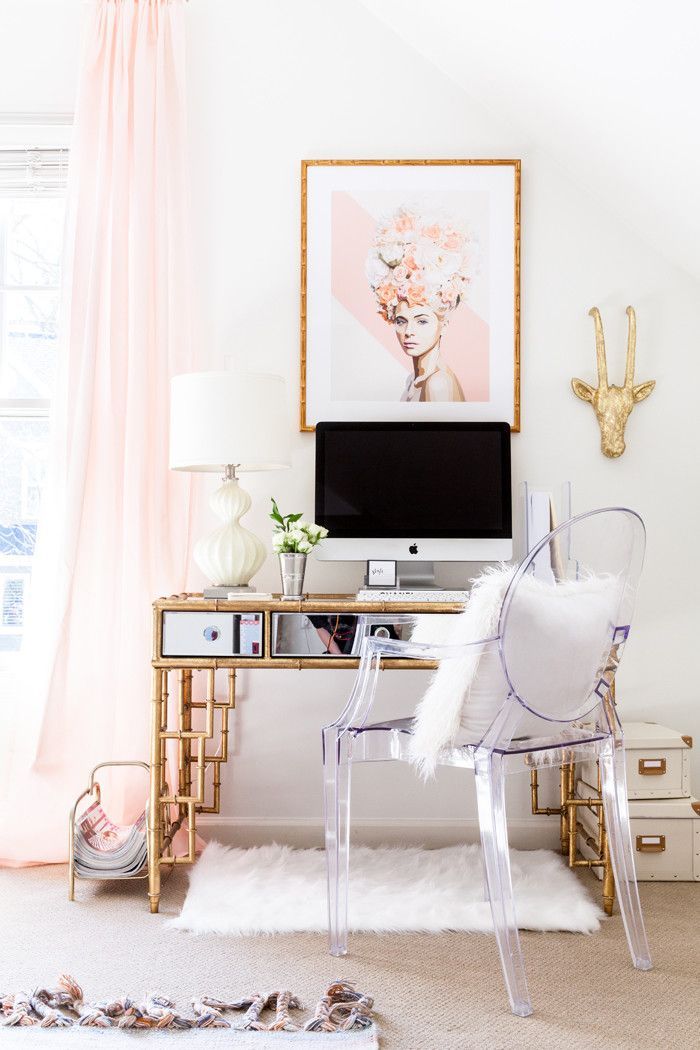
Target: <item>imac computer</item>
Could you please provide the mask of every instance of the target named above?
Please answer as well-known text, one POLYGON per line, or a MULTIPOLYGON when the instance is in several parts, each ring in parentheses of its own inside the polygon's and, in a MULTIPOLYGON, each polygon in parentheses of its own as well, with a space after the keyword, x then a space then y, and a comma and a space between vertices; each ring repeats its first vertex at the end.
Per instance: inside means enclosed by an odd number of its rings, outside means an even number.
POLYGON ((318 558, 328 560, 391 560, 400 562, 401 586, 430 586, 434 561, 476 562, 506 560, 512 557, 512 515, 510 449, 510 428, 507 423, 409 422, 319 422, 316 428, 315 521, 329 529, 329 536, 317 549, 318 558))

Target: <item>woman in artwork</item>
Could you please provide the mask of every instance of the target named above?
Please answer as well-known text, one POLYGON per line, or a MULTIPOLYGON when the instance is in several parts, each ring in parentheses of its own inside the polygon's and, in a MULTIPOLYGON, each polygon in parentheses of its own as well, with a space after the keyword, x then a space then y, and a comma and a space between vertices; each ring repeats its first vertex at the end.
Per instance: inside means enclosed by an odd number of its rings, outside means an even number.
POLYGON ((379 223, 366 263, 366 274, 377 302, 378 311, 393 328, 402 350, 411 360, 412 368, 401 396, 402 402, 465 402, 465 396, 458 379, 441 357, 441 341, 447 327, 450 315, 462 301, 474 276, 476 245, 457 225, 444 217, 421 215, 415 210, 402 206, 389 218, 379 223))

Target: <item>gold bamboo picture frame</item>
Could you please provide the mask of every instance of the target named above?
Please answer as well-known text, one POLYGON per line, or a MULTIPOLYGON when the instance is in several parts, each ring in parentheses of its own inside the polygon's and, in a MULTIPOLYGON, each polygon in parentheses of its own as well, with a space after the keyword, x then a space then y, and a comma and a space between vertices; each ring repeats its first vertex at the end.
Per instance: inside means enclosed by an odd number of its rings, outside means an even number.
POLYGON ((300 431, 311 432, 320 420, 364 421, 508 421, 514 433, 521 429, 520 264, 521 161, 517 159, 303 160, 301 164, 300 414, 300 431))

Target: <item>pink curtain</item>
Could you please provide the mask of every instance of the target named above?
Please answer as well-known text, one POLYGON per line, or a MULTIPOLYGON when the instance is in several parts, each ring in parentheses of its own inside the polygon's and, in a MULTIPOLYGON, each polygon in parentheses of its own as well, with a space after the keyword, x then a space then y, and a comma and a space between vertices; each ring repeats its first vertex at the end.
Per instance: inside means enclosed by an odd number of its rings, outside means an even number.
MULTIPOLYGON (((157 596, 185 589, 188 560, 190 509, 189 476, 168 471, 169 378, 192 368, 189 286, 184 0, 100 0, 89 7, 70 169, 63 294, 63 350, 55 408, 48 488, 42 510, 22 695, 17 697, 12 744, 0 741, 0 751, 9 773, 0 806, 0 862, 7 864, 55 862, 67 857, 67 814, 94 764, 108 759, 147 758, 150 681, 151 601, 157 596)), ((145 775, 135 770, 126 795, 119 800, 124 809, 142 808, 147 789, 145 775)))

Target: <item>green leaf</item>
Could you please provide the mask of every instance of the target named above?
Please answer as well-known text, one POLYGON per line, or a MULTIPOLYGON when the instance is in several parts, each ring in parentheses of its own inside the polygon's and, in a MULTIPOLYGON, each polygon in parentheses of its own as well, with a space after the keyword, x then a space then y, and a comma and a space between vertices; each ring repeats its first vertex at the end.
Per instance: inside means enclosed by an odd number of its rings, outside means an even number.
POLYGON ((302 513, 292 514, 286 516, 286 520, 290 523, 296 522, 303 517, 303 511, 302 513))
POLYGON ((274 498, 271 498, 272 506, 272 511, 269 515, 271 519, 279 523, 284 529, 285 523, 274 498))

